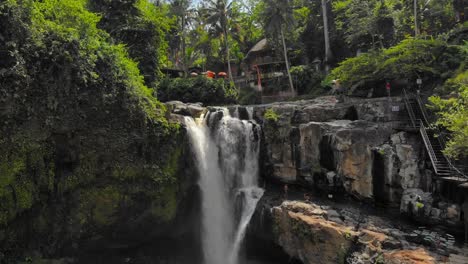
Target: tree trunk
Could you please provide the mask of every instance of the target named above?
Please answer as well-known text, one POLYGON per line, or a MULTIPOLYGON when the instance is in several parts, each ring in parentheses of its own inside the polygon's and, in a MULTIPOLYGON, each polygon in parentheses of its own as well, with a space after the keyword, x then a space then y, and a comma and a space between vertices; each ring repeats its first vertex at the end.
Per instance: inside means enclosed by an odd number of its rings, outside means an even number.
POLYGON ((290 72, 288 57, 287 53, 287 49, 284 36, 283 30, 282 28, 280 29, 282 41, 283 46, 284 56, 286 67, 287 72, 290 86, 292 96, 294 96, 296 95, 295 92, 292 79, 290 72))
POLYGON ((332 54, 330 44, 329 37, 328 18, 327 4, 327 0, 321 0, 322 6, 322 13, 324 30, 325 50, 325 64, 326 70, 328 73, 329 67, 328 63, 330 62, 332 58, 332 54))
POLYGON ((232 84, 234 84, 233 77, 232 78, 232 73, 230 61, 230 52, 229 48, 228 39, 227 30, 224 30, 224 34, 226 50, 226 56, 228 68, 228 73, 229 79, 232 84))
POLYGON ((419 34, 418 21, 418 4, 417 0, 414 0, 414 14, 415 30, 415 36, 416 38, 419 34))
POLYGON ((185 26, 185 13, 182 17, 182 28, 181 26, 182 32, 181 46, 182 52, 182 57, 183 69, 185 77, 189 76, 188 75, 188 70, 186 58, 186 45, 185 41, 186 37, 185 26))

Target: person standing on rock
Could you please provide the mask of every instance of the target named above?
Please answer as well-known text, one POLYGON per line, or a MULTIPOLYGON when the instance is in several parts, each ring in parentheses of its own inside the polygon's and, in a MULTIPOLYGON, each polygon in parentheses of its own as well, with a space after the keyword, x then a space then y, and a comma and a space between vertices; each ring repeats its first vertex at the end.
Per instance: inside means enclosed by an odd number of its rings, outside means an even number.
POLYGON ((421 196, 418 195, 416 199, 416 204, 417 216, 420 217, 424 217, 424 202, 423 204, 421 196))
POLYGON ((345 94, 346 90, 342 87, 339 79, 332 81, 332 93, 338 96, 336 103, 337 102, 344 102, 345 100, 345 94))
POLYGON ((284 186, 284 200, 287 200, 288 198, 288 186, 286 183, 284 186))

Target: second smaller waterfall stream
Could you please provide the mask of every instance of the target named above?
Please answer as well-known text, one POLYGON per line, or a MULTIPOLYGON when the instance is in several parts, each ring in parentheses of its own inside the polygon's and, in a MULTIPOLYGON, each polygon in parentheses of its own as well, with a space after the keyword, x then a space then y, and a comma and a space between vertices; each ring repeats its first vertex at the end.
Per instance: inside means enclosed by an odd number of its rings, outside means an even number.
MULTIPOLYGON (((258 187, 259 157, 259 145, 260 141, 259 128, 253 120, 239 120, 237 108, 232 117, 227 108, 218 108, 210 111, 206 116, 202 116, 198 122, 189 117, 185 119, 193 150, 196 157, 197 166, 200 176, 199 184, 202 192, 202 240, 205 264, 239 264, 239 253, 244 236, 257 204, 263 194, 263 189, 258 187)), ((251 109, 247 109, 249 119, 251 119, 251 109)))

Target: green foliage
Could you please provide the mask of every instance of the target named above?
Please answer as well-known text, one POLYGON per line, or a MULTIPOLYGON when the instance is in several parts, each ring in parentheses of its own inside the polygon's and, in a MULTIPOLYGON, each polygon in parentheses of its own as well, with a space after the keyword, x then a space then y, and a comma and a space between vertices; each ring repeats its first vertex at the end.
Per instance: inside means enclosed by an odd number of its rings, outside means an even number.
POLYGON ((463 57, 459 48, 455 47, 449 46, 444 42, 439 40, 426 40, 409 38, 390 48, 362 54, 356 57, 350 58, 342 62, 339 67, 335 68, 332 72, 330 78, 341 80, 342 84, 348 87, 358 84, 364 84, 370 82, 378 82, 386 79, 390 80, 395 79, 415 79, 419 77, 429 79, 446 79, 459 66, 462 61, 463 57))
POLYGON ((325 93, 325 91, 321 85, 322 79, 323 81, 324 75, 320 72, 316 71, 309 66, 303 65, 295 66, 290 69, 296 91, 297 91, 298 95, 321 95, 325 93))
POLYGON ((346 262, 347 250, 343 244, 341 244, 340 247, 339 251, 337 253, 337 260, 336 258, 337 263, 341 264, 345 264, 346 262))
POLYGON ((102 227, 107 226, 113 222, 117 216, 117 211, 122 198, 120 191, 114 186, 107 186, 103 188, 90 188, 83 190, 80 194, 80 205, 79 212, 83 213, 82 217, 83 219, 82 221, 90 222, 98 227, 102 227))
POLYGON ((0 155, 0 198, 3 202, 0 205, 0 227, 4 226, 16 215, 32 207, 38 197, 38 190, 44 190, 49 191, 51 181, 55 175, 51 168, 48 160, 50 157, 46 149, 42 146, 25 142, 14 142, 6 141, 0 143, 0 147, 3 151, 0 155), (29 174, 33 170, 36 174, 33 179, 29 174))
MULTIPOLYGON (((25 238, 35 235, 38 246, 49 252, 56 252, 61 246, 83 238, 108 235, 100 227, 127 227, 133 231, 141 222, 136 223, 134 215, 144 215, 154 222, 166 223, 174 217, 180 193, 177 162, 178 156, 174 142, 178 136, 178 125, 169 125, 164 115, 165 108, 153 95, 153 91, 145 83, 137 62, 132 59, 122 41, 118 41, 103 30, 101 16, 89 11, 87 0, 28 0, 16 1, 10 0, 0 2, 0 54, 3 58, 0 62, 0 99, 2 124, 0 128, 0 228, 0 242, 3 254, 13 254, 25 248, 25 238), (25 224, 13 226, 12 221, 25 224), (160 205, 153 205, 153 201, 159 201, 160 205)), ((132 22, 155 40, 152 29, 154 20, 153 5, 132 2, 127 14, 135 11, 132 22)), ((154 45, 144 46, 153 53, 147 56, 154 59, 154 45)), ((146 38, 141 38, 138 44, 147 45, 146 38)), ((116 4, 131 1, 111 1, 116 4)))
POLYGON ((337 29, 344 32, 345 39, 347 44, 355 49, 363 48, 366 49, 385 46, 389 46, 394 40, 393 36, 394 32, 394 19, 390 14, 388 4, 383 1, 353 0, 347 0, 343 1, 335 1, 333 4, 333 9, 337 15, 335 20, 337 24, 337 29))
POLYGON ((343 83, 341 84, 349 87, 360 82, 364 82, 381 79, 380 74, 378 70, 378 65, 383 62, 383 58, 381 52, 374 52, 370 53, 364 53, 359 56, 347 59, 341 63, 340 63, 339 67, 335 68, 327 79, 338 79, 343 83))
POLYGON ((274 39, 279 35, 281 30, 285 31, 292 27, 294 23, 293 9, 291 5, 290 1, 284 0, 265 0, 265 9, 263 13, 265 30, 265 33, 272 35, 274 39))
POLYGON ((159 120, 165 121, 157 115, 163 107, 152 95, 152 91, 144 85, 143 78, 135 62, 129 58, 126 49, 121 45, 113 45, 108 43, 108 34, 96 27, 100 17, 86 9, 87 1, 83 0, 75 1, 48 0, 39 2, 33 1, 21 1, 21 6, 13 5, 24 10, 30 10, 30 29, 36 49, 49 50, 49 55, 56 56, 55 63, 72 63, 79 67, 79 77, 84 85, 90 85, 97 84, 103 81, 103 76, 108 73, 100 72, 96 65, 104 61, 113 66, 110 70, 113 75, 114 82, 124 84, 129 92, 146 112, 150 116, 159 120), (63 54, 53 54, 66 43, 71 46, 78 44, 77 50, 79 58, 74 57, 73 50, 62 50, 63 54))
POLYGON ((406 39, 397 45, 388 49, 383 51, 383 55, 385 62, 381 65, 379 70, 382 71, 383 78, 406 78, 415 79, 419 76, 432 77, 442 77, 447 76, 448 73, 459 65, 460 61, 460 55, 457 50, 449 47, 445 42, 438 40, 406 39))
POLYGON ((131 0, 127 1, 119 0, 96 0, 94 1, 89 1, 89 5, 93 11, 102 14, 102 18, 97 26, 109 33, 115 42, 127 46, 130 57, 134 60, 138 62, 138 67, 143 76, 147 86, 153 86, 160 74, 160 66, 167 63, 166 51, 168 46, 165 36, 166 32, 168 32, 173 21, 167 14, 168 10, 156 6, 147 0, 131 0))
POLYGON ((353 237, 351 233, 347 230, 344 232, 344 236, 346 240, 351 240, 353 237))
POLYGON ((252 88, 249 86, 247 87, 242 87, 239 92, 239 96, 238 103, 242 105, 260 104, 261 102, 261 92, 257 91, 257 90, 252 88))
POLYGON ((377 258, 375 260, 375 264, 385 264, 385 259, 383 254, 381 253, 379 253, 377 258))
POLYGON ((201 102, 207 105, 218 105, 235 103, 237 94, 234 88, 229 85, 229 83, 221 79, 211 79, 203 76, 192 78, 179 78, 171 79, 167 78, 162 80, 158 85, 158 96, 162 101, 179 100, 185 102, 201 102))
POLYGON ((437 124, 442 126, 451 132, 451 137, 446 146, 444 153, 450 157, 455 158, 463 158, 468 157, 468 70, 466 70, 446 83, 452 88, 457 87, 459 91, 452 93, 446 100, 438 96, 432 96, 430 99, 432 106, 438 113, 439 118, 437 124))
POLYGON ((274 122, 277 122, 279 120, 279 116, 278 115, 272 108, 267 108, 264 114, 265 121, 266 120, 274 122))

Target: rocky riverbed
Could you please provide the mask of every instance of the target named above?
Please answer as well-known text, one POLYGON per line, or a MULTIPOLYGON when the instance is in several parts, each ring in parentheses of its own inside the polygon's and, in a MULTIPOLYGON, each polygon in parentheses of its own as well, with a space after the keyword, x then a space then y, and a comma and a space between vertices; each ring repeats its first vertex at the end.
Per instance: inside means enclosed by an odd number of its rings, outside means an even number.
POLYGON ((271 241, 281 246, 287 254, 303 263, 460 263, 464 262, 449 262, 458 258, 465 259, 464 255, 468 252, 454 236, 446 232, 443 228, 417 225, 408 218, 400 216, 397 211, 375 208, 359 202, 342 200, 338 198, 329 199, 324 197, 306 195, 308 201, 301 198, 306 190, 299 188, 290 188, 288 192, 288 199, 284 199, 284 194, 278 187, 270 186, 268 191, 257 211, 250 228, 250 240, 271 241))

